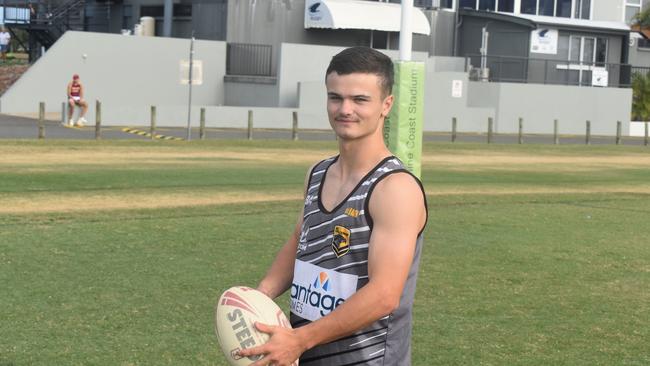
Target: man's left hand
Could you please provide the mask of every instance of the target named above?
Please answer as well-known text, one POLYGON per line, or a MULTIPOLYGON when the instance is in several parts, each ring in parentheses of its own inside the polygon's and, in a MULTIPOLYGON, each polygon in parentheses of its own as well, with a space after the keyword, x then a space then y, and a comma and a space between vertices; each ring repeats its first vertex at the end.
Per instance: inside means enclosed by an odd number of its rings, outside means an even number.
POLYGON ((244 357, 261 354, 265 356, 249 366, 265 366, 269 365, 278 366, 291 366, 300 356, 306 349, 296 330, 282 327, 268 325, 257 322, 255 325, 259 331, 269 334, 270 338, 266 344, 260 346, 246 349, 239 351, 240 355, 244 357))

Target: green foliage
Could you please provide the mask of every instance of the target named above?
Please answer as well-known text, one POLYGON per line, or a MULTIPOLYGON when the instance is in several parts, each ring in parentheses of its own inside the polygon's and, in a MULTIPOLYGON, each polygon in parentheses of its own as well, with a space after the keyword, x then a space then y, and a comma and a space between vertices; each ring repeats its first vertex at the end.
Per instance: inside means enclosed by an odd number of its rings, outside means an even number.
POLYGON ((645 8, 645 9, 635 15, 632 20, 633 24, 638 26, 641 28, 645 28, 650 26, 650 8, 645 8))
POLYGON ((650 121, 650 73, 634 73, 632 80, 633 97, 632 104, 632 120, 641 121, 650 121))

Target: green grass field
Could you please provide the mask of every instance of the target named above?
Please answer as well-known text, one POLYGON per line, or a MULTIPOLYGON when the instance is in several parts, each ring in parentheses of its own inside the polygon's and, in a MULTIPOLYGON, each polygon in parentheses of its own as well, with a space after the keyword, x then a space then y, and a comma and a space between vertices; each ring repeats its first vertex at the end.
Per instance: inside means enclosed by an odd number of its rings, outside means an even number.
MULTIPOLYGON (((0 365, 224 365, 213 331, 213 306, 221 291, 235 284, 255 286, 293 226, 301 205, 302 183, 310 164, 337 151, 334 143, 263 141, 156 142, 142 141, 2 141, 0 151, 0 365)), ((413 350, 413 365, 650 365, 650 150, 642 147, 439 144, 425 144, 423 174, 430 210, 416 298, 413 350)))

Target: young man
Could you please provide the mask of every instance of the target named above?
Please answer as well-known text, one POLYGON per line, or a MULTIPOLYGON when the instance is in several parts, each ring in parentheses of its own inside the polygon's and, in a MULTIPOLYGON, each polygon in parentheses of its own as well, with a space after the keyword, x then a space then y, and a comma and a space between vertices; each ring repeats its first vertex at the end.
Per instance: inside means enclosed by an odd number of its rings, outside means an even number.
POLYGON ((294 330, 257 323, 258 330, 271 334, 270 341, 261 346, 241 351, 241 356, 265 355, 252 366, 272 365, 279 366, 289 365, 300 357, 300 366, 323 365, 410 365, 410 346, 413 300, 424 226, 427 218, 426 201, 421 184, 384 145, 382 133, 384 120, 392 107, 393 64, 387 56, 370 48, 354 47, 345 50, 333 57, 326 73, 327 108, 330 125, 338 137, 339 155, 317 163, 308 174, 306 181, 305 205, 292 235, 280 250, 258 289, 273 299, 287 290, 291 291, 291 320, 294 330))
POLYGON ((6 54, 8 51, 11 38, 10 34, 4 27, 0 27, 0 55, 4 63, 5 61, 6 63, 6 54))
POLYGON ((87 122, 84 116, 86 114, 88 107, 86 102, 83 98, 84 90, 83 86, 79 80, 79 75, 75 74, 70 82, 67 87, 68 105, 69 126, 73 126, 75 125, 73 117, 75 105, 82 107, 81 113, 76 125, 81 127, 87 122))

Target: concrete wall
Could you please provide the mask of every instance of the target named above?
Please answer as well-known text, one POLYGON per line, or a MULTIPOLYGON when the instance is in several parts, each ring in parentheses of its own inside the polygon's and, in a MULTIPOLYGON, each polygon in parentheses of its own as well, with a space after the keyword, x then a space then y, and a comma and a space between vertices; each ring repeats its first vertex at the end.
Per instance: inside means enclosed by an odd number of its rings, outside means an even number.
POLYGON ((601 21, 610 21, 621 22, 623 17, 624 7, 624 0, 613 1, 613 0, 600 1, 596 0, 592 0, 592 15, 593 15, 591 19, 601 21))
MULTIPOLYGON (((0 99, 0 112, 18 114, 37 111, 39 101, 46 101, 47 111, 60 112, 61 103, 66 100, 66 87, 74 73, 78 73, 85 88, 85 98, 91 106, 88 121, 94 121, 94 100, 99 99, 106 105, 132 106, 165 105, 188 105, 188 86, 179 84, 180 72, 179 60, 188 60, 190 41, 186 39, 126 36, 84 32, 68 32, 17 81, 0 99)), ((222 105, 224 101, 223 78, 225 74, 225 43, 216 41, 195 41, 195 59, 203 61, 203 85, 194 85, 193 90, 193 105, 222 105)))
MULTIPOLYGON (((248 111, 253 109, 254 128, 273 128, 290 129, 292 125, 292 112, 297 109, 279 108, 247 107, 203 106, 206 110, 206 127, 229 128, 246 128, 248 120, 248 111)), ((110 104, 102 104, 102 121, 103 125, 122 126, 150 126, 150 108, 146 106, 126 106, 110 104)), ((157 107, 157 125, 163 127, 187 127, 188 106, 170 105, 157 107)), ((193 106, 191 113, 191 125, 197 129, 199 125, 200 111, 201 106, 193 106)))
POLYGON ((553 120, 558 118, 560 134, 585 134, 585 121, 590 119, 592 135, 614 135, 616 131, 616 121, 622 121, 624 127, 623 134, 628 134, 632 89, 586 87, 532 84, 470 82, 470 88, 474 91, 471 95, 474 104, 481 100, 486 105, 496 105, 495 126, 495 132, 504 133, 516 133, 518 129, 518 117, 524 118, 524 133, 553 133, 553 120))
POLYGON ((247 77, 233 76, 227 76, 224 81, 225 99, 225 105, 230 106, 247 106, 276 107, 278 104, 278 88, 276 78, 247 77))

